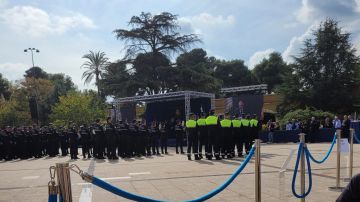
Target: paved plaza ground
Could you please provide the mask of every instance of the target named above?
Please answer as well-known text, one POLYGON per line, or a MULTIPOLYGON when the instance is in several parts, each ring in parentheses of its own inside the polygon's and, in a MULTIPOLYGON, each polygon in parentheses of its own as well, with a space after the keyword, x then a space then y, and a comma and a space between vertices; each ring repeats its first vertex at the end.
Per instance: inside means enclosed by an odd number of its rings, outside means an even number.
MULTIPOLYGON (((69 157, 60 157, 0 162, 0 201, 47 201, 47 184, 49 180, 49 166, 54 165, 59 162, 68 162, 72 164, 76 164, 82 169, 97 176, 114 185, 135 193, 158 199, 170 201, 182 201, 195 198, 209 192, 224 182, 241 163, 244 158, 237 158, 230 160, 211 161, 207 160, 193 161, 188 161, 185 155, 177 155, 171 147, 169 155, 156 156, 148 158, 121 159, 117 161, 101 160, 82 160, 70 161, 69 157)), ((262 201, 300 201, 291 194, 291 182, 298 144, 262 144, 261 150, 262 158, 262 201), (280 172, 283 168, 287 168, 286 172, 280 172), (286 160, 290 159, 287 165, 286 160)), ((312 163, 313 187, 311 194, 307 197, 306 201, 334 201, 340 193, 328 191, 328 186, 335 186, 336 146, 333 152, 325 163, 320 165, 312 163)), ((240 175, 225 190, 208 201, 254 201, 254 160, 253 158, 240 175)), ((104 190, 84 182, 77 174, 72 172, 71 176, 73 201, 128 201, 104 190)), ((324 156, 330 145, 328 142, 321 144, 309 144, 308 146, 313 155, 319 159, 324 156)), ((360 172, 360 145, 354 145, 354 173, 360 172)), ((342 177, 347 177, 347 157, 342 157, 342 177)), ((341 183, 345 186, 346 182, 341 183)))

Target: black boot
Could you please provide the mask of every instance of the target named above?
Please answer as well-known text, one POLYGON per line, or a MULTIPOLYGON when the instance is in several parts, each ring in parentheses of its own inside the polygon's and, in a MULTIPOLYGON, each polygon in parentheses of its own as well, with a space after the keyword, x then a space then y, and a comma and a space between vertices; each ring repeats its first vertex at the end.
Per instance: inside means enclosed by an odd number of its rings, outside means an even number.
POLYGON ((200 157, 197 155, 195 155, 195 160, 200 160, 200 157))
POLYGON ((189 154, 187 156, 189 161, 190 159, 191 161, 191 155, 189 154))

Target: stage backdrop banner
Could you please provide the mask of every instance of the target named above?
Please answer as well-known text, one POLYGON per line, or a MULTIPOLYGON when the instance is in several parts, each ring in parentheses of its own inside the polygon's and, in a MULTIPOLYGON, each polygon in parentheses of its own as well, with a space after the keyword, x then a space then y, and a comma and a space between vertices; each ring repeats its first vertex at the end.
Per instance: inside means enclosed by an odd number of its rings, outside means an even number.
MULTIPOLYGON (((185 101, 183 100, 177 100, 175 101, 157 102, 151 103, 147 103, 146 106, 146 110, 145 115, 147 123, 148 122, 152 121, 152 120, 163 121, 167 120, 172 122, 178 119, 184 120, 185 118, 185 101)), ((190 99, 190 104, 191 112, 197 114, 201 114, 199 113, 204 112, 208 113, 210 109, 211 105, 211 100, 208 98, 199 98, 195 99, 190 99)))
POLYGON ((263 95, 249 95, 243 94, 245 95, 241 95, 234 97, 230 100, 227 99, 225 103, 225 112, 229 112, 231 115, 235 115, 244 113, 245 115, 248 114, 252 115, 256 113, 257 117, 261 117, 261 114, 263 106, 263 102, 264 100, 263 95))

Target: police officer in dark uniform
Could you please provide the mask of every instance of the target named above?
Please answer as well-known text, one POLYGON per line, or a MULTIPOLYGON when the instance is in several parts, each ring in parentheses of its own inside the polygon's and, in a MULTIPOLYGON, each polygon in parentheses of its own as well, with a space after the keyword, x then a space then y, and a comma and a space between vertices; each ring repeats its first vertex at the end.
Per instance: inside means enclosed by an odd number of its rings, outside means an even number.
POLYGON ((159 148, 159 139, 160 135, 159 126, 158 122, 155 119, 151 124, 151 142, 152 155, 160 155, 159 148))
POLYGON ((224 117, 220 122, 221 131, 221 135, 220 139, 222 140, 221 154, 222 158, 225 158, 225 156, 228 158, 232 158, 231 153, 232 135, 232 123, 230 119, 229 120, 229 115, 227 112, 224 117))
POLYGON ((104 146, 102 140, 103 142, 104 136, 103 132, 103 128, 100 124, 100 119, 96 119, 96 120, 92 127, 92 131, 94 136, 94 140, 93 144, 94 148, 94 157, 98 159, 104 159, 104 146))
POLYGON ((146 122, 147 121, 143 120, 139 123, 139 127, 138 130, 140 139, 139 140, 139 147, 138 145, 139 151, 138 151, 142 156, 146 156, 147 144, 147 140, 148 132, 146 122))
POLYGON ((191 160, 191 149, 194 156, 195 160, 199 160, 198 153, 198 144, 197 123, 195 119, 195 117, 193 113, 191 113, 189 118, 190 119, 186 121, 185 125, 186 125, 187 143, 187 154, 188 160, 191 160))
POLYGON ((74 159, 78 159, 77 154, 78 156, 78 144, 79 136, 78 131, 75 124, 73 124, 68 128, 67 133, 69 138, 70 152, 71 159, 76 160, 74 159))
POLYGON ((176 154, 179 154, 179 152, 178 148, 180 148, 181 155, 182 154, 184 154, 183 147, 184 132, 184 128, 183 127, 180 119, 178 119, 177 121, 176 119, 176 124, 174 128, 176 139, 176 154))
POLYGON ((121 156, 119 157, 124 158, 126 153, 126 136, 128 132, 128 126, 125 122, 121 121, 119 121, 116 128, 117 134, 117 138, 118 156, 121 156))
POLYGON ((200 117, 197 121, 198 137, 199 147, 198 151, 199 155, 200 160, 201 159, 203 158, 202 153, 203 146, 204 147, 206 147, 207 133, 206 122, 206 118, 205 120, 206 115, 205 113, 201 113, 200 117))
POLYGON ((107 155, 108 159, 110 159, 114 160, 118 159, 117 155, 116 154, 116 131, 114 126, 111 120, 111 117, 108 117, 106 121, 107 121, 107 124, 105 126, 105 134, 107 141, 107 155))
POLYGON ((253 143, 256 138, 258 138, 258 134, 260 127, 259 121, 258 121, 256 113, 255 115, 254 113, 250 121, 251 135, 250 133, 251 140, 250 144, 254 144, 253 143))
POLYGON ((213 110, 211 110, 208 117, 206 119, 206 123, 208 131, 207 143, 206 148, 206 158, 209 160, 211 160, 213 156, 213 151, 214 149, 214 154, 217 160, 220 160, 220 150, 218 139, 219 125, 219 121, 217 116, 215 116, 215 111, 213 110))
POLYGON ((64 127, 60 127, 58 132, 60 145, 61 151, 61 156, 67 156, 68 154, 68 140, 67 133, 64 127))
POLYGON ((241 123, 242 123, 243 135, 244 139, 245 147, 246 154, 248 154, 250 150, 252 145, 251 144, 251 140, 252 140, 251 136, 250 119, 250 115, 246 115, 246 117, 244 118, 242 118, 241 123))
POLYGON ((80 128, 79 132, 81 137, 82 153, 84 159, 85 159, 87 154, 88 158, 91 158, 90 149, 90 144, 91 138, 90 131, 88 129, 86 124, 84 124, 80 126, 80 128))
POLYGON ((4 156, 3 158, 7 161, 12 160, 14 158, 13 149, 13 132, 10 126, 7 126, 3 134, 2 139, 3 144, 4 156))
POLYGON ((138 131, 138 127, 135 119, 129 124, 128 129, 129 127, 129 131, 128 133, 126 142, 127 142, 126 156, 130 158, 134 156, 135 154, 136 142, 136 138, 138 131))
POLYGON ((163 154, 168 154, 167 149, 167 145, 169 129, 169 125, 167 121, 164 121, 160 123, 160 136, 161 152, 163 154))
POLYGON ((234 150, 235 146, 236 146, 238 157, 241 157, 242 155, 243 148, 242 143, 243 145, 241 138, 242 140, 241 133, 241 121, 239 116, 235 116, 232 121, 233 131, 233 141, 235 145, 232 146, 232 156, 235 157, 235 152, 234 150))

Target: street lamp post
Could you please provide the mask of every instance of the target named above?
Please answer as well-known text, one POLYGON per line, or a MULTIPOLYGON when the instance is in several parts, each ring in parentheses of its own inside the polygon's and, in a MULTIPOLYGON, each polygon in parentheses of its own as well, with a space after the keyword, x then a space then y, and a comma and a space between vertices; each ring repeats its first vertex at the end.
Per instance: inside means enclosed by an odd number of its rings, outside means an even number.
POLYGON ((32 65, 34 68, 34 55, 33 57, 34 51, 37 53, 41 52, 37 49, 35 48, 27 48, 29 49, 24 49, 24 52, 26 52, 30 51, 31 52, 32 60, 32 65))

